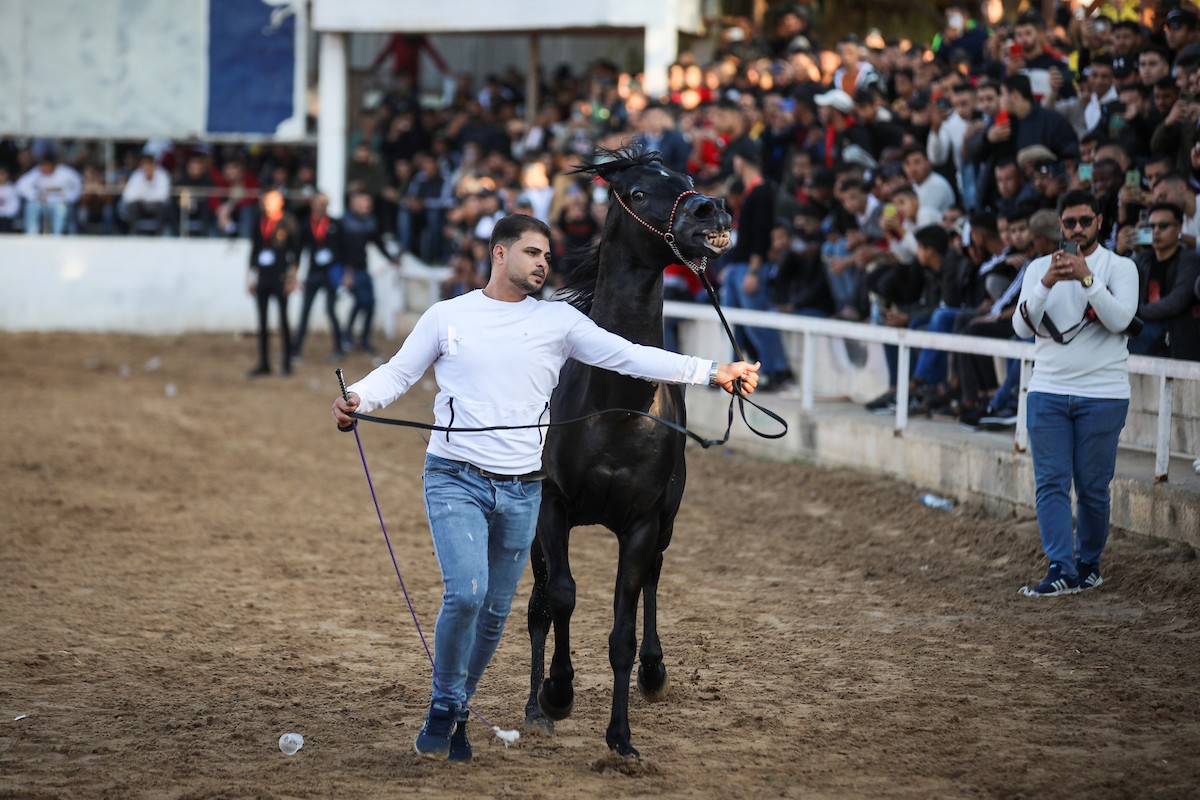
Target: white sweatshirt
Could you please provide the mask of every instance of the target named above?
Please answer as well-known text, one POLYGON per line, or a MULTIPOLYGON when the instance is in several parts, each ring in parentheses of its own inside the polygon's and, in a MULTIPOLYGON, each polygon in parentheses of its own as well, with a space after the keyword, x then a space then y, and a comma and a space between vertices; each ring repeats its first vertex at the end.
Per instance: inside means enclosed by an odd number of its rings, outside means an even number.
MULTIPOLYGON (((394 357, 348 388, 362 400, 358 411, 365 414, 388 405, 409 389, 432 363, 440 390, 435 399, 435 420, 437 425, 463 428, 544 423, 550 421, 549 400, 565 361, 572 359, 635 377, 671 383, 706 384, 713 362, 632 343, 603 329, 570 304, 527 299, 516 303, 493 300, 479 290, 435 304, 425 312, 394 357)), ((505 474, 522 474, 540 469, 545 428, 477 433, 432 432, 427 452, 444 458, 468 462, 489 471, 505 474)))
MULTIPOLYGON (((1130 391, 1127 366, 1127 341, 1123 334, 1136 312, 1139 290, 1139 275, 1135 262, 1098 246, 1085 260, 1095 277, 1091 288, 1085 289, 1079 281, 1059 281, 1049 289, 1041 282, 1052 262, 1052 256, 1043 256, 1026 266, 1019 299, 1037 330, 1033 371, 1028 390, 1053 394, 1105 399, 1129 399, 1130 391), (1049 316, 1068 344, 1060 344, 1050 338, 1042 318, 1049 316), (1085 325, 1080 331, 1068 330, 1080 322, 1090 302, 1099 320, 1085 325)), ((1019 312, 1013 315, 1013 327, 1019 337, 1026 338, 1035 334, 1019 312)))

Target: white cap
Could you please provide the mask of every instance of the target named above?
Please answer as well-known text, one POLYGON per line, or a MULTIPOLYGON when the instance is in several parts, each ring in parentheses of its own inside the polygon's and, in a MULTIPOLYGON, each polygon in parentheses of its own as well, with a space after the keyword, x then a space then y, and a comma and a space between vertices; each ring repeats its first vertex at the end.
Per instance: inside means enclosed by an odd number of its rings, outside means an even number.
POLYGON ((843 90, 839 89, 834 89, 814 97, 815 101, 818 106, 830 106, 846 114, 853 113, 855 107, 853 98, 843 90))

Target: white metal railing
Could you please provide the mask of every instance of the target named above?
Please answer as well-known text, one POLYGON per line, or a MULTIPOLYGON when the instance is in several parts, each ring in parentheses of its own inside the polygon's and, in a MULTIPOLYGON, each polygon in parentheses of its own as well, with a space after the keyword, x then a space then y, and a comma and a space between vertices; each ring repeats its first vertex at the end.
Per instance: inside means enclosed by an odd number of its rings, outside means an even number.
MULTIPOLYGON (((724 313, 731 324, 756 326, 803 334, 799 382, 802 409, 813 409, 816 377, 814 371, 816 336, 895 345, 898 349, 898 375, 908 375, 912 348, 930 348, 950 352, 1018 359, 1021 363, 1015 448, 1023 453, 1029 444, 1025 408, 1034 350, 1032 343, 877 326, 862 323, 761 311, 725 308, 724 313)), ((1129 356, 1128 367, 1131 374, 1155 376, 1160 380, 1155 452, 1155 480, 1162 483, 1168 479, 1173 386, 1175 380, 1200 381, 1200 362, 1142 356, 1129 356)), ((708 305, 666 301, 663 313, 669 318, 716 322, 715 311, 708 305)), ((909 400, 908 380, 897 380, 895 432, 898 437, 907 428, 909 400)))

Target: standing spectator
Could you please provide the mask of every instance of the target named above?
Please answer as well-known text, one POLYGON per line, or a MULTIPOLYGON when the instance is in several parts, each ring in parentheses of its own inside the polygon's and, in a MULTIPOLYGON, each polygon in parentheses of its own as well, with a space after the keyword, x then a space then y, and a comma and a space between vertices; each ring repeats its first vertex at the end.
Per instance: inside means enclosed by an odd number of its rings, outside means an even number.
POLYGON ((853 98, 859 88, 879 82, 879 76, 872 64, 862 58, 862 43, 858 36, 850 34, 837 41, 836 50, 840 63, 833 76, 831 86, 853 98))
POLYGON ((19 212, 21 200, 15 185, 11 182, 8 168, 0 164, 0 233, 9 233, 13 231, 16 217, 19 212))
POLYGON ((839 89, 833 89, 815 97, 823 132, 809 150, 816 164, 830 169, 840 165, 847 159, 847 151, 856 148, 869 156, 872 145, 870 132, 864 126, 856 123, 854 98, 839 89))
POLYGON ((1110 483, 1114 475, 1119 433, 1124 427, 1130 395, 1125 334, 1137 308, 1138 274, 1136 264, 1098 245, 1099 207, 1094 197, 1084 190, 1072 190, 1063 195, 1058 207, 1064 237, 1078 252, 1057 251, 1028 265, 1012 324, 1019 338, 1036 335, 1033 374, 1029 386, 1027 415, 1036 486, 1036 508, 1043 549, 1050 564, 1046 577, 1037 585, 1021 589, 1026 596, 1053 596, 1073 593, 1101 585, 1100 562, 1107 539, 1110 520, 1110 483), (1077 525, 1073 525, 1070 492, 1073 482, 1077 500, 1077 525))
POLYGON ((359 346, 362 352, 373 356, 376 352, 370 341, 376 300, 372 277, 368 269, 367 246, 372 243, 386 257, 393 266, 399 266, 399 260, 389 253, 381 235, 378 223, 373 213, 372 197, 364 192, 357 192, 351 195, 349 212, 342 218, 342 253, 345 268, 344 283, 353 292, 354 304, 344 330, 343 351, 350 351, 353 342, 355 322, 362 316, 362 326, 359 338, 359 346))
POLYGON ((26 234, 33 235, 42 233, 43 223, 47 223, 52 235, 60 236, 66 233, 72 208, 79 198, 82 190, 82 181, 78 172, 68 165, 58 163, 57 158, 51 150, 46 149, 35 167, 27 172, 17 181, 16 188, 24 201, 24 228, 26 234))
POLYGON ((973 207, 975 200, 975 176, 974 165, 965 158, 965 142, 968 129, 976 117, 976 90, 966 83, 955 85, 949 105, 939 102, 935 102, 930 119, 930 129, 926 145, 926 153, 930 163, 939 168, 952 167, 956 178, 956 187, 966 207, 973 207))
POLYGON ((171 181, 168 172, 157 163, 153 155, 145 153, 140 156, 138 169, 129 176, 121 195, 121 214, 131 233, 152 235, 162 233, 171 196, 171 181))
MULTIPOLYGON (((733 154, 734 169, 744 187, 737 223, 737 241, 727 256, 727 264, 722 275, 722 300, 727 307, 766 310, 770 309, 771 283, 776 265, 768 262, 774 218, 774 187, 763 180, 761 172, 761 154, 757 147, 743 145, 733 154)), ((762 365, 762 373, 766 379, 765 389, 778 389, 793 379, 779 331, 771 328, 743 327, 743 331, 762 365)))
POLYGON ((287 295, 295 288, 297 255, 299 246, 299 233, 295 221, 284 209, 284 198, 278 190, 271 190, 262 195, 260 215, 252 231, 248 286, 250 294, 256 298, 258 317, 259 365, 249 373, 250 377, 270 375, 268 312, 271 298, 277 301, 282 342, 282 373, 289 376, 292 371, 292 348, 287 312, 287 295))
POLYGON ((1184 249, 1179 239, 1184 214, 1179 206, 1168 203, 1155 203, 1149 210, 1148 224, 1152 231, 1152 246, 1135 256, 1140 280, 1138 315, 1144 322, 1143 330, 1129 340, 1129 352, 1136 354, 1161 355, 1179 359, 1200 360, 1200 306, 1193 291, 1194 285, 1200 277, 1200 255, 1193 249, 1184 249))
POLYGON ((304 293, 301 314, 297 331, 294 352, 297 359, 302 356, 310 312, 317 293, 325 293, 325 307, 333 341, 330 359, 336 361, 344 356, 341 331, 335 309, 337 292, 341 284, 342 272, 342 236, 340 220, 330 217, 327 212, 329 203, 328 196, 322 192, 310 199, 310 213, 300 232, 300 256, 308 252, 308 268, 304 283, 304 293))

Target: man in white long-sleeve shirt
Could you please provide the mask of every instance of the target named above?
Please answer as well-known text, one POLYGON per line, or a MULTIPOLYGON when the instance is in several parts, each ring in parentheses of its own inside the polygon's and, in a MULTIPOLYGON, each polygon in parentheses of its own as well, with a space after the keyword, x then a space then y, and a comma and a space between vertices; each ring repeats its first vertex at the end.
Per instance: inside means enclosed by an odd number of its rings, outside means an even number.
POLYGON ((1124 426, 1130 398, 1125 332, 1133 319, 1138 305, 1139 279, 1136 264, 1097 244, 1101 221, 1098 202, 1090 192, 1072 189, 1061 197, 1058 208, 1065 243, 1077 247, 1075 254, 1061 249, 1028 264, 1012 325, 1018 337, 1036 336, 1034 365, 1027 402, 1028 427, 1036 484, 1036 508, 1043 549, 1050 563, 1047 576, 1037 586, 1021 588, 1026 596, 1052 596, 1078 592, 1101 584, 1100 559, 1108 537, 1110 510, 1109 486, 1114 475, 1119 434, 1124 426), (1076 524, 1072 524, 1070 497, 1072 481, 1077 495, 1076 524))
MULTIPOLYGON (((375 411, 402 396, 432 364, 440 390, 435 401, 436 424, 452 428, 548 424, 550 397, 568 358, 656 382, 718 385, 730 391, 739 377, 748 392, 758 383, 758 366, 740 362, 724 364, 634 344, 600 327, 568 303, 535 300, 549 273, 550 230, 541 220, 513 214, 497 223, 491 237, 492 274, 486 288, 435 304, 423 314, 397 354, 354 385, 333 406, 334 419, 343 430, 354 422, 348 413, 375 411)), ((466 734, 467 705, 496 648, 534 537, 541 494, 543 430, 537 428, 479 433, 438 432, 430 436, 424 474, 425 507, 445 588, 435 628, 434 667, 431 707, 414 746, 420 755, 433 759, 470 760, 471 750, 466 734)))

